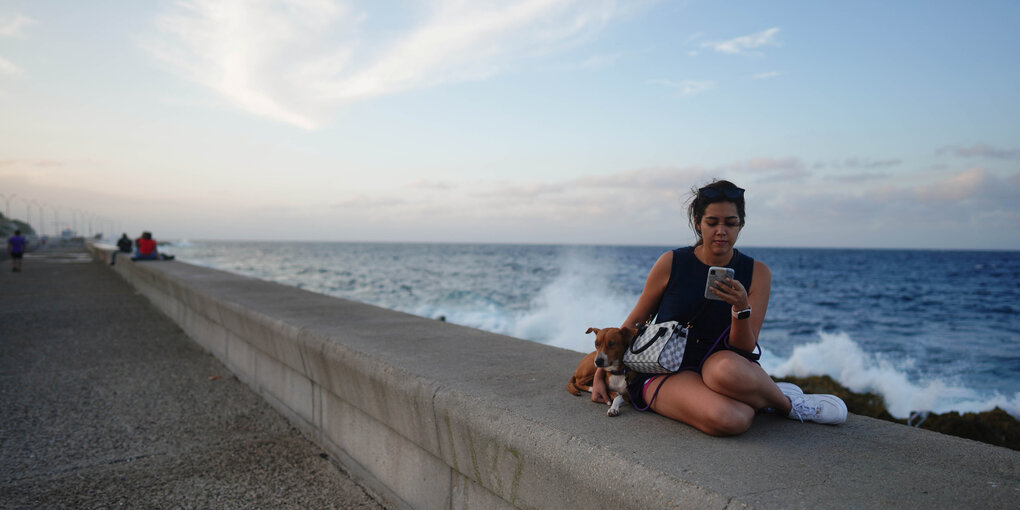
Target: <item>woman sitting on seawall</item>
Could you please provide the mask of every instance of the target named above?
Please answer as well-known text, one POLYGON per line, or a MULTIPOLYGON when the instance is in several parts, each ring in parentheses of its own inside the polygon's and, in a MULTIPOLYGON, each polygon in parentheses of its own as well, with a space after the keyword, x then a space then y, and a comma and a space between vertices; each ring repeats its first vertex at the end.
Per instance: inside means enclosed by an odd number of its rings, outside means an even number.
POLYGON ((173 260, 175 256, 171 255, 160 254, 157 247, 157 242, 152 238, 152 234, 146 230, 135 242, 136 250, 132 260, 173 260))
MULTIPOLYGON (((738 251, 734 246, 745 223, 744 190, 726 180, 718 180, 693 192, 688 211, 689 221, 698 238, 694 247, 679 248, 663 254, 652 267, 636 306, 624 322, 625 326, 639 325, 654 316, 656 322, 677 321, 691 324, 680 372, 665 375, 636 374, 628 389, 635 408, 648 408, 660 414, 690 425, 708 434, 722 436, 739 434, 749 429, 757 411, 767 409, 796 420, 832 424, 845 423, 847 412, 845 403, 836 396, 805 394, 798 386, 787 383, 775 383, 756 361, 755 349, 768 305, 772 276, 767 265, 738 251), (733 268, 736 274, 710 291, 721 300, 705 299, 705 284, 710 266, 733 268)), ((609 402, 601 367, 593 380, 592 401, 609 402)))
POLYGON ((159 255, 156 241, 152 239, 152 234, 146 230, 135 242, 136 250, 132 260, 159 260, 159 255))

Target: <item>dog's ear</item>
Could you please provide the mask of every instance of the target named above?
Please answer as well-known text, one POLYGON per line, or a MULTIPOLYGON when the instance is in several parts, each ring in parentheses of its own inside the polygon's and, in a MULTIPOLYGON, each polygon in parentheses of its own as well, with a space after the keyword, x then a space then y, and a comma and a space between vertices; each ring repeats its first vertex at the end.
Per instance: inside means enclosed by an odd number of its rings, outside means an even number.
POLYGON ((622 326, 620 330, 628 344, 633 341, 639 331, 635 328, 630 326, 622 326))
POLYGON ((598 334, 599 330, 598 328, 590 327, 589 327, 586 332, 586 334, 588 334, 593 332, 597 334, 598 334))

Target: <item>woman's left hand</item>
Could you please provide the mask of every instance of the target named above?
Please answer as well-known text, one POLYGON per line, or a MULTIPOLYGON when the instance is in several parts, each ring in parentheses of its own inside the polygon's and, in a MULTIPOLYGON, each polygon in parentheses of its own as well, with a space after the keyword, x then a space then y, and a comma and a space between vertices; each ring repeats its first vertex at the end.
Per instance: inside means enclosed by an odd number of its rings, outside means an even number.
POLYGON ((718 296, 738 310, 743 310, 749 307, 748 295, 746 290, 740 282, 730 278, 726 278, 725 281, 710 289, 714 294, 718 296))

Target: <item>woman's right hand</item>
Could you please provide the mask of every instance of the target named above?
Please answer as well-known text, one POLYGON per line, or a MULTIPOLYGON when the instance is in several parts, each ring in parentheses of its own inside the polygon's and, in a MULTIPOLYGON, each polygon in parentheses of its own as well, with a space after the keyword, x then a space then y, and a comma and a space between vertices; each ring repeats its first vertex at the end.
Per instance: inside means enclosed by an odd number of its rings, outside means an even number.
POLYGON ((597 368, 592 385, 592 394, 591 401, 598 403, 604 403, 608 404, 609 400, 605 380, 604 370, 601 368, 597 368))

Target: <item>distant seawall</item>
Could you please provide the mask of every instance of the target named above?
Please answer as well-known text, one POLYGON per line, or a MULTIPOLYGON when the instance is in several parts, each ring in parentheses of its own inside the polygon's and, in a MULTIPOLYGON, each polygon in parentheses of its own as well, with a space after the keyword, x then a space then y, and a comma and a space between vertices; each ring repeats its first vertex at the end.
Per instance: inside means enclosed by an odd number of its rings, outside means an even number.
MULTIPOLYGON (((390 507, 435 509, 472 508, 884 508, 905 506, 935 508, 1012 508, 1020 497, 1020 452, 853 415, 839 427, 800 423, 775 416, 760 415, 749 432, 734 438, 712 438, 680 423, 625 407, 621 417, 606 418, 604 406, 567 394, 565 384, 582 356, 578 353, 179 262, 135 262, 121 255, 113 269, 194 339, 306 433, 390 507)), ((109 264, 109 248, 89 245, 97 263, 109 264)))

